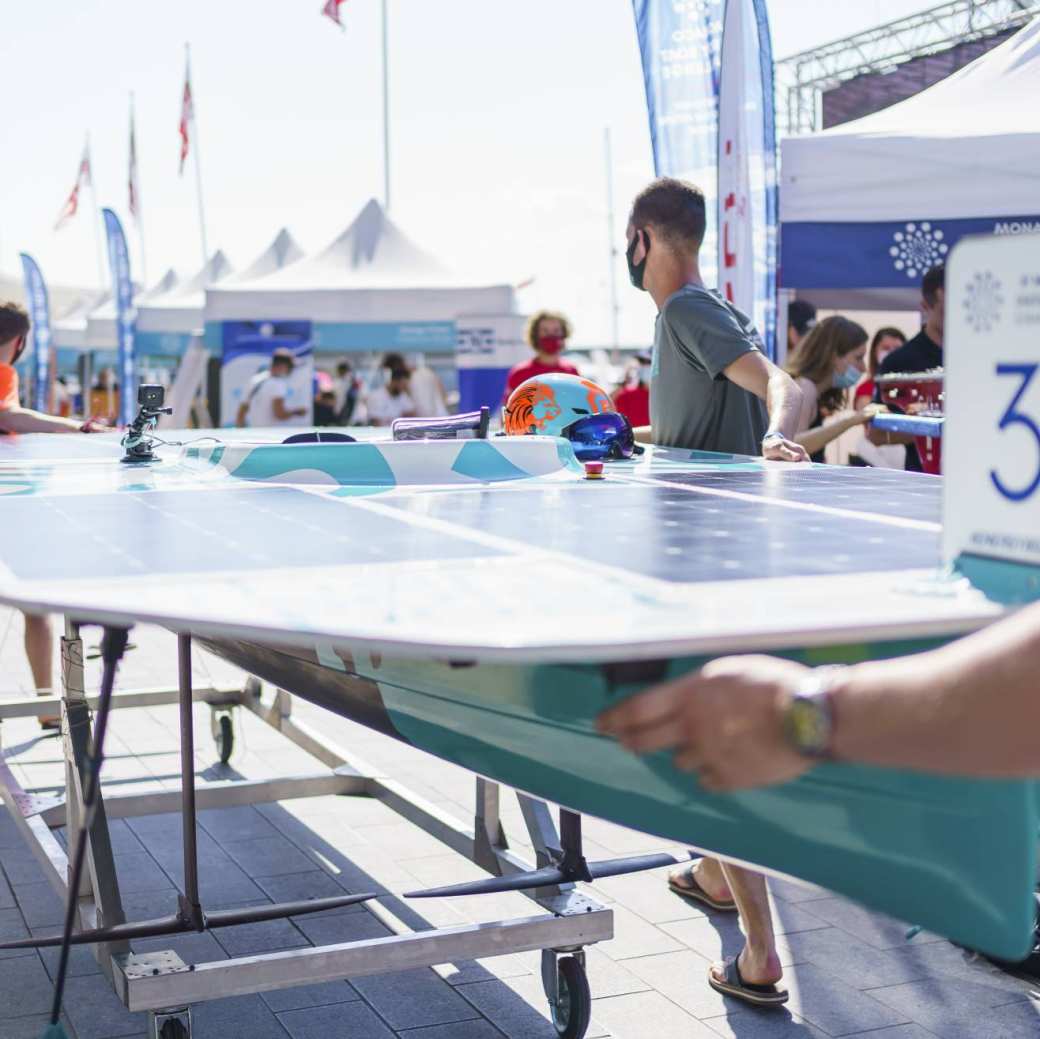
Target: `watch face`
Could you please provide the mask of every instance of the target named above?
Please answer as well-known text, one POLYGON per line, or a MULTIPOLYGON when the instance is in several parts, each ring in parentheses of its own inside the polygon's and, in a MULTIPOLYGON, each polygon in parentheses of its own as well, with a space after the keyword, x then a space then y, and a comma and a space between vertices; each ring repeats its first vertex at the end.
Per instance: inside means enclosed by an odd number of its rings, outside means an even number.
POLYGON ((819 755, 825 752, 829 743, 830 727, 826 713, 815 700, 807 698, 797 698, 789 705, 787 716, 788 730, 791 741, 799 751, 812 755, 819 755))

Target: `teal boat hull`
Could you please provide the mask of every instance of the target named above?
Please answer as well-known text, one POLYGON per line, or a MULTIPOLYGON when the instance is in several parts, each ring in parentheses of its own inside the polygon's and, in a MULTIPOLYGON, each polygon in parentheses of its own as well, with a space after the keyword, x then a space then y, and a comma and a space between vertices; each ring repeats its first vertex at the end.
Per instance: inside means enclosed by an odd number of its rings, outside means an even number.
MULTIPOLYGON (((567 807, 671 841, 816 884, 965 945, 1008 960, 1021 959, 1031 949, 1035 908, 1033 895, 1037 864, 1037 803, 1033 782, 976 780, 844 764, 823 764, 795 782, 761 790, 716 796, 699 788, 695 776, 674 769, 668 754, 635 757, 596 730, 595 719, 605 707, 659 679, 685 673, 705 662, 692 658, 650 664, 529 666, 385 658, 338 644, 308 650, 203 638, 217 654, 331 711, 374 728, 478 774, 567 807)), ((931 647, 921 642, 838 647, 786 654, 812 664, 884 658, 931 647)))

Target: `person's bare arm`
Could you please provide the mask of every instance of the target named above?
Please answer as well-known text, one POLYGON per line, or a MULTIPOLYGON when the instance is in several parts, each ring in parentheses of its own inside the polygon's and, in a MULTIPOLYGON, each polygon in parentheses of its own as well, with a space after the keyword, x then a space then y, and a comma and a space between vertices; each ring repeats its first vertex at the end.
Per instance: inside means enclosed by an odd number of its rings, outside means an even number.
POLYGON ((652 426, 646 426, 634 427, 633 432, 636 442, 647 445, 653 445, 652 432, 652 426))
POLYGON ((868 424, 874 415, 884 411, 884 407, 877 405, 870 405, 866 408, 843 416, 839 419, 799 433, 794 440, 802 445, 810 455, 822 450, 830 443, 849 430, 857 426, 868 424))
POLYGON ((1040 670, 1040 604, 1035 604, 996 625, 930 653, 888 661, 857 665, 844 672, 834 690, 835 718, 834 754, 837 758, 874 764, 986 777, 1040 776, 1040 743, 1035 736, 1040 725, 1040 698, 1037 694, 1037 675, 1040 670))
POLYGON ((0 411, 0 430, 9 433, 73 433, 85 431, 84 424, 78 421, 52 416, 30 409, 16 407, 0 411))
POLYGON ((249 408, 249 401, 243 401, 239 406, 236 417, 236 426, 243 429, 246 425, 246 418, 249 408))
POLYGON ((284 398, 274 398, 272 402, 272 410, 276 418, 280 421, 286 421, 292 418, 305 415, 307 409, 303 407, 292 409, 287 408, 285 404, 284 398))
MULTIPOLYGON (((1040 666, 1040 604, 1035 604, 985 630, 928 653, 852 666, 836 674, 830 685, 833 709, 832 755, 838 760, 951 774, 992 778, 1040 777, 1040 742, 1035 738, 1040 721, 1040 698, 1036 693, 1036 676, 1040 666)), ((792 696, 810 676, 810 669, 793 661, 761 656, 714 659, 702 669, 636 695, 603 713, 599 727, 638 754, 673 749, 676 767, 697 772, 704 787, 722 792, 786 782, 808 771, 815 763, 797 753, 784 735, 784 714, 792 696)))
POLYGON ((802 404, 802 393, 789 375, 771 362, 760 351, 754 350, 744 354, 724 369, 723 375, 736 385, 757 396, 765 402, 769 418, 769 432, 778 431, 784 439, 775 441, 765 456, 774 460, 807 461, 809 456, 793 439, 797 431, 802 404))

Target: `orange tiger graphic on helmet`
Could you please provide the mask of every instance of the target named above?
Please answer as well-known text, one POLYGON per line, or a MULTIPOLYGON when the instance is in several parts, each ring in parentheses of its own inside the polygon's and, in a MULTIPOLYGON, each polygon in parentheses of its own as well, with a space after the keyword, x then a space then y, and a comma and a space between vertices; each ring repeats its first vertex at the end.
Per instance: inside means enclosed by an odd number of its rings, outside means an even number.
POLYGON ((533 379, 523 384, 514 391, 504 412, 504 429, 507 435, 526 435, 539 432, 549 422, 560 414, 561 410, 552 387, 543 382, 533 379))
POLYGON ((598 414, 616 410, 611 400, 597 384, 587 379, 581 379, 581 384, 588 392, 588 405, 590 414, 598 414))

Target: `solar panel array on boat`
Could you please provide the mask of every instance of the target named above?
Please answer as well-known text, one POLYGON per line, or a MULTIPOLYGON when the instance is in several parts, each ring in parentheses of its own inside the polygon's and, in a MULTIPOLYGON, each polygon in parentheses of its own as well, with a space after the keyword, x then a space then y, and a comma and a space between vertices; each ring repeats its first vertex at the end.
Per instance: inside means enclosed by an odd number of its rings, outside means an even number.
MULTIPOLYGON (((669 582, 681 583, 911 569, 940 565, 938 523, 911 525, 890 522, 889 512, 898 516, 901 504, 890 496, 879 511, 851 508, 841 513, 814 508, 829 497, 790 470, 773 475, 738 472, 661 477, 676 486, 586 484, 563 490, 529 489, 505 496, 489 490, 431 498, 419 494, 393 500, 400 511, 503 538, 520 546, 545 549, 669 582), (737 492, 740 497, 723 497, 712 490, 737 492)), ((922 492, 920 501, 903 502, 912 519, 937 520, 939 502, 934 495, 922 492)))
POLYGON ((656 448, 633 462, 608 465, 605 480, 588 481, 566 442, 542 438, 505 438, 476 442, 289 446, 217 434, 160 449, 161 461, 145 466, 122 465, 119 445, 110 437, 23 437, 0 443, 0 500, 5 521, 0 547, 0 601, 84 617, 143 619, 198 631, 241 630, 260 640, 354 639, 380 649, 530 659, 600 659, 817 643, 884 632, 969 630, 998 609, 969 589, 939 578, 941 480, 903 473, 773 464, 750 458, 656 448))

